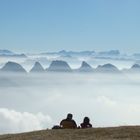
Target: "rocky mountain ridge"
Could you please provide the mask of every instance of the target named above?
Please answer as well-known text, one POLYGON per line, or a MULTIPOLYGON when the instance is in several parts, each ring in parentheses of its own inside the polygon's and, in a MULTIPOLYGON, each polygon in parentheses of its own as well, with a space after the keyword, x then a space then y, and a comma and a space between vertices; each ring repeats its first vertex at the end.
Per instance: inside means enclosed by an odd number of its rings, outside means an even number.
MULTIPOLYGON (((66 61, 58 60, 54 60, 56 61, 52 61, 49 67, 45 69, 43 67, 39 62, 35 62, 35 63, 31 70, 29 71, 32 72, 36 72, 40 73, 45 72, 82 72, 99 73, 113 73, 128 72, 132 72, 132 71, 136 72, 140 72, 140 66, 139 64, 135 64, 129 69, 124 70, 120 70, 115 66, 109 63, 107 64, 102 65, 98 65, 97 68, 92 68, 87 62, 83 61, 81 65, 78 69, 72 69, 66 61)), ((26 73, 26 70, 19 64, 18 63, 9 61, 9 62, 6 63, 0 70, 0 72, 15 72, 15 73, 17 72, 26 73)))

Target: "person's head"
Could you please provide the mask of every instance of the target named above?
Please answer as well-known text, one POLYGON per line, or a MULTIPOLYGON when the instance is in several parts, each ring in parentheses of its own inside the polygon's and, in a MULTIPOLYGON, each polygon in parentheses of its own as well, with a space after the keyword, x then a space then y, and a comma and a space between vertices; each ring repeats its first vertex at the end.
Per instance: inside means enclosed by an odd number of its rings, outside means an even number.
POLYGON ((91 120, 87 117, 85 117, 83 121, 85 123, 89 123, 90 121, 91 120))
POLYGON ((68 115, 67 113, 67 119, 71 120, 73 116, 70 112, 68 115))

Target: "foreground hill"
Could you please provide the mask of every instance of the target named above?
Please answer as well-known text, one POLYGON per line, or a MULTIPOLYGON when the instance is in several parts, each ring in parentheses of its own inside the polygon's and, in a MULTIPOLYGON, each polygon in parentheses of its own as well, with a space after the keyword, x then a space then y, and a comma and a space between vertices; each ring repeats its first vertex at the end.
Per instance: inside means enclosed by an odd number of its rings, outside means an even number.
POLYGON ((81 129, 69 130, 68 129, 66 130, 58 129, 60 130, 48 130, 36 131, 28 133, 16 134, 2 135, 0 136, 0 140, 140 140, 140 126, 127 126, 122 127, 118 127, 102 128, 81 129))

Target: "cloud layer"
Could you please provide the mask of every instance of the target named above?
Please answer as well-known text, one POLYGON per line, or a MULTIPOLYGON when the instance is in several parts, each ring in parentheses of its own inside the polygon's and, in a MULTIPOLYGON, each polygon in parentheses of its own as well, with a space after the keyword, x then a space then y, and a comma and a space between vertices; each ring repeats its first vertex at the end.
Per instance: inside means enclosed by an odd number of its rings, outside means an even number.
POLYGON ((24 112, 19 112, 14 110, 10 110, 5 108, 0 108, 0 131, 1 135, 3 133, 10 133, 8 132, 12 133, 28 131, 39 130, 47 127, 48 123, 50 123, 52 121, 50 117, 50 116, 42 114, 43 113, 32 114, 34 113, 24 112))
POLYGON ((90 117, 91 122, 94 127, 126 125, 136 125, 140 124, 140 105, 139 101, 140 97, 139 90, 140 92, 140 76, 136 74, 128 75, 105 75, 101 74, 97 75, 93 74, 62 74, 52 73, 54 74, 38 75, 34 75, 2 76, 0 79, 0 130, 1 133, 11 133, 29 131, 47 128, 51 128, 53 125, 57 125, 60 121, 66 117, 67 113, 71 112, 78 125, 82 122, 84 117, 86 116, 90 117))

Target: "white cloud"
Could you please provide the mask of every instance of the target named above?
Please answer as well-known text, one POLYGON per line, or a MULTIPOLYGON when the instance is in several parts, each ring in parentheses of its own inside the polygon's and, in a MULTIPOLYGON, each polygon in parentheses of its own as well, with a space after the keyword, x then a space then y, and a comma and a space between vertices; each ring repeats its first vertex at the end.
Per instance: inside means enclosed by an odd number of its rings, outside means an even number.
POLYGON ((117 102, 113 100, 108 97, 104 96, 100 96, 98 97, 97 98, 97 102, 100 103, 111 106, 113 106, 117 104, 117 102))
POLYGON ((43 113, 32 114, 34 113, 24 112, 19 112, 14 110, 10 110, 5 108, 0 108, 0 121, 1 119, 0 126, 0 133, 11 133, 27 131, 38 130, 45 128, 47 128, 47 124, 51 123, 52 119, 51 120, 50 116, 42 114, 43 113))

